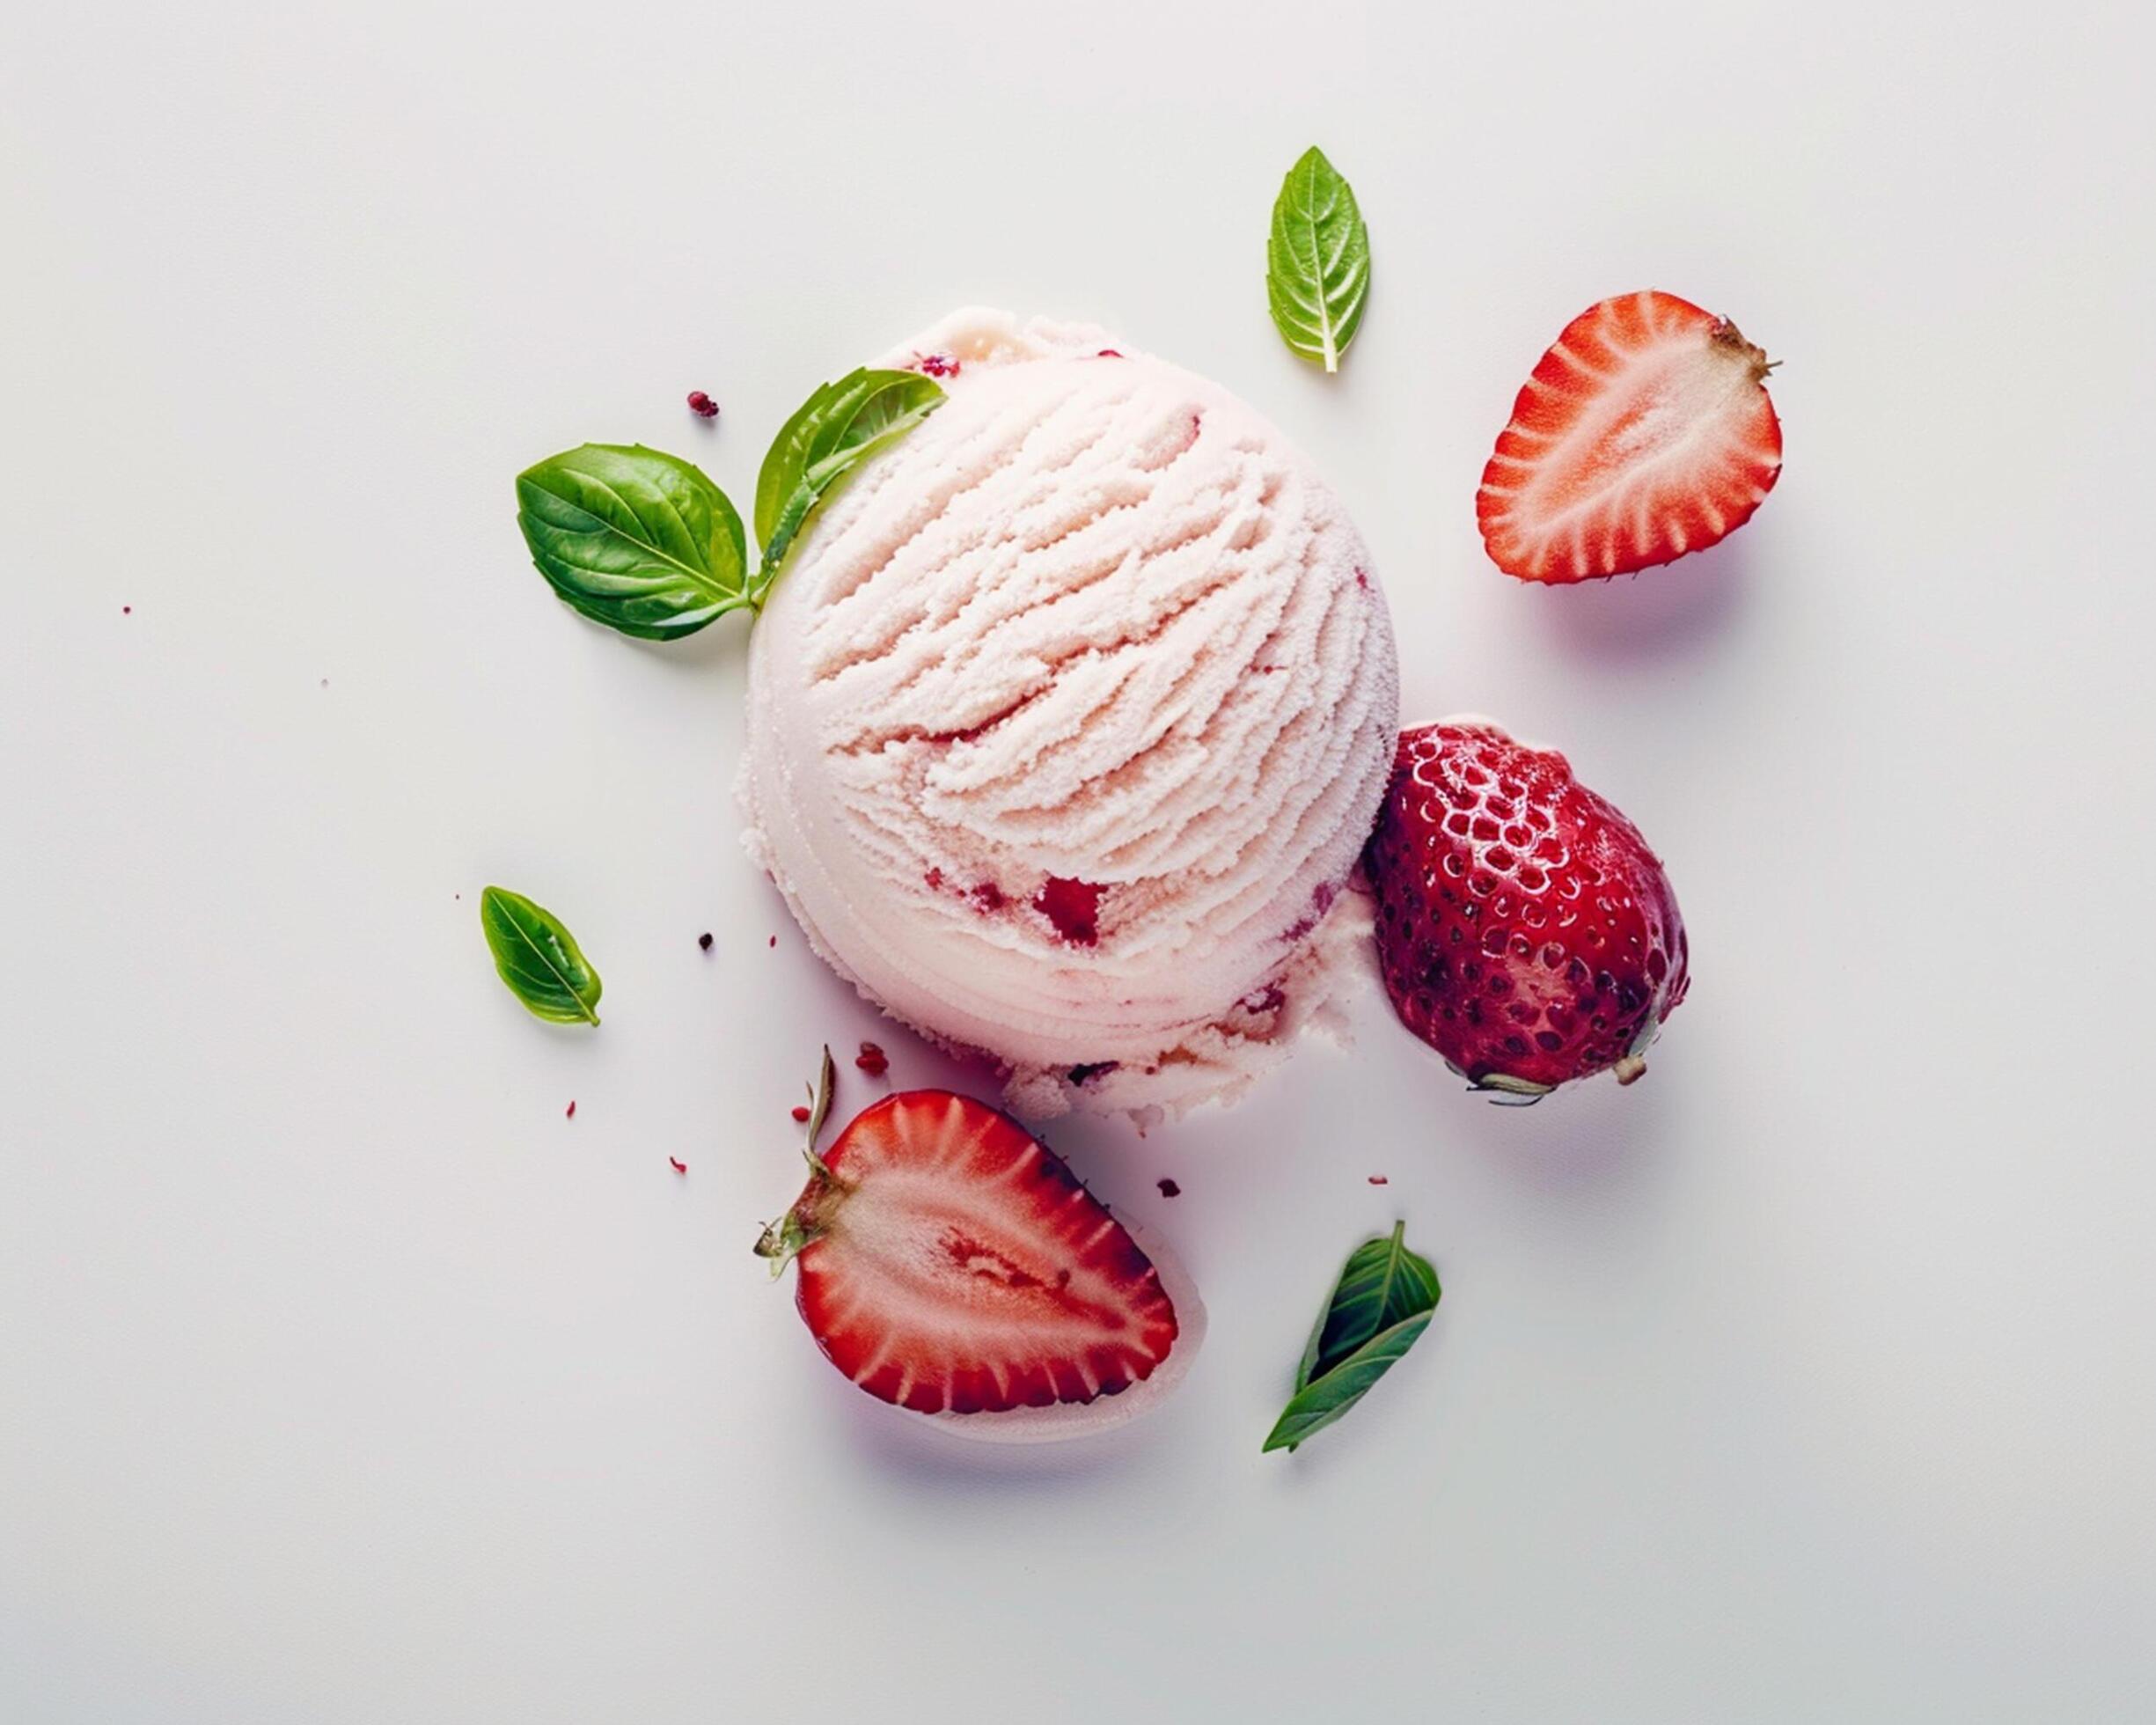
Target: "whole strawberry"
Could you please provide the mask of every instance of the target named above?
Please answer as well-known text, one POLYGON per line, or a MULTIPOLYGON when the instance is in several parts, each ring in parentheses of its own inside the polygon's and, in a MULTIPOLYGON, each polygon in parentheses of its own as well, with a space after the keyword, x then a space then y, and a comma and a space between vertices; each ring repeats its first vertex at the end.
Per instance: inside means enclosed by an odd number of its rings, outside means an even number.
POLYGON ((1688 987, 1687 942, 1676 901, 1661 863, 1630 819, 1575 779, 1563 754, 1523 745, 1485 720, 1456 719, 1402 732, 1391 781, 1363 862, 1378 899, 1377 943, 1386 987, 1400 1019, 1478 1088, 1529 1102, 1566 1083, 1610 1068, 1627 1084, 1645 1072, 1644 1052, 1688 987))

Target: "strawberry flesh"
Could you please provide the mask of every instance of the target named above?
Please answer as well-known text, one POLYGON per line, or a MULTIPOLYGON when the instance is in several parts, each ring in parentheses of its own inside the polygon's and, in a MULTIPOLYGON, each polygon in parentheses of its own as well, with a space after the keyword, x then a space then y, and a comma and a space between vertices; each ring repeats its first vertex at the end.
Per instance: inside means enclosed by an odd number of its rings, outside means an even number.
POLYGON ((1377 898, 1377 942, 1386 989, 1403 1023, 1478 1086, 1530 1096, 1612 1067, 1626 1083, 1644 1069, 1640 1053, 1688 988, 1688 943, 1668 876, 1638 830, 1615 806, 1576 782, 1563 754, 1524 746, 1486 722, 1453 721, 1403 732, 1388 790, 1363 862, 1377 898))
POLYGON ((1112 1397, 1149 1376, 1167 1358, 1179 1334, 1176 1310, 1150 1259, 1060 1160, 1010 1119, 972 1098, 941 1090, 913 1090, 887 1097, 854 1119, 825 1154, 786 1223, 807 1241, 798 1249, 798 1309, 828 1358, 869 1394, 923 1413, 991 1413, 1112 1397))
POLYGON ((1636 571, 1711 546, 1747 521, 1778 478, 1782 450, 1779 422, 1764 385, 1769 362, 1732 324, 1672 294, 1645 291, 1603 301, 1575 318, 1536 365, 1485 468, 1477 502, 1478 521, 1489 554, 1506 572, 1529 581, 1569 583, 1636 571))

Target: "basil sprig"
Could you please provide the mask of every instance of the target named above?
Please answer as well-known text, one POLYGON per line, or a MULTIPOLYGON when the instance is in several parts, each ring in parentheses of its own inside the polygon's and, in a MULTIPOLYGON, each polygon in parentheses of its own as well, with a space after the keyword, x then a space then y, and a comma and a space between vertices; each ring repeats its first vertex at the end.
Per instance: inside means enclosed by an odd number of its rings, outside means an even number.
POLYGON ((809 516, 846 474, 919 423, 945 399, 940 386, 924 375, 906 371, 859 370, 817 390, 787 423, 766 457, 759 480, 755 517, 761 568, 750 574, 744 523, 726 495, 693 463, 642 445, 586 444, 536 464, 517 477, 518 523, 536 566, 562 600, 586 617, 635 638, 671 641, 694 633, 736 608, 759 610, 809 516))
POLYGON ((566 927, 553 914, 520 894, 490 885, 481 894, 480 911, 485 935, 502 981, 532 1015, 552 1023, 599 1024, 596 1009, 604 985, 566 927))
POLYGON ((1442 1292, 1433 1266, 1404 1245, 1404 1222, 1397 1223, 1390 1236, 1369 1239, 1351 1255, 1306 1347, 1296 1376, 1296 1391, 1264 1442, 1263 1450, 1290 1450, 1346 1414, 1408 1350, 1430 1323, 1442 1292))
POLYGON ((1351 187, 1317 147, 1312 145, 1288 172, 1274 207, 1267 253, 1267 288, 1272 319, 1290 349, 1333 372, 1357 333, 1367 300, 1371 275, 1368 231, 1351 187))

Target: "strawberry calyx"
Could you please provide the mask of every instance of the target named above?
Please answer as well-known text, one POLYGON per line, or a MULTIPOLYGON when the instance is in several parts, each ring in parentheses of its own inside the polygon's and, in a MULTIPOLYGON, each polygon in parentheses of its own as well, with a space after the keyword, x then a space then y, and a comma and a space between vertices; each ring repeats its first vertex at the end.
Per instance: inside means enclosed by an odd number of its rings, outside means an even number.
POLYGON ((775 1280, 797 1253, 829 1232, 835 1214, 853 1188, 838 1180, 825 1163, 810 1154, 810 1177, 801 1195, 784 1215, 765 1227, 753 1249, 758 1256, 772 1261, 772 1274, 775 1280))
POLYGON ((753 1249, 757 1256, 770 1260, 774 1281, 797 1253, 829 1231, 832 1220, 851 1187, 839 1179, 818 1152, 818 1141, 829 1112, 836 1068, 827 1044, 823 1048, 818 1082, 810 1090, 803 1156, 810 1171, 808 1183, 790 1209, 763 1230, 753 1249))
POLYGON ((1491 1072, 1478 1079, 1470 1080, 1471 1091, 1487 1094, 1492 1101, 1499 1105, 1514 1106, 1529 1106, 1552 1093, 1554 1086, 1514 1076, 1500 1072, 1491 1072))
POLYGON ((1724 317, 1717 319, 1707 333, 1709 341, 1717 349, 1726 350, 1744 362, 1755 382, 1763 381, 1780 363, 1769 360, 1764 349, 1743 336, 1733 321, 1724 317))

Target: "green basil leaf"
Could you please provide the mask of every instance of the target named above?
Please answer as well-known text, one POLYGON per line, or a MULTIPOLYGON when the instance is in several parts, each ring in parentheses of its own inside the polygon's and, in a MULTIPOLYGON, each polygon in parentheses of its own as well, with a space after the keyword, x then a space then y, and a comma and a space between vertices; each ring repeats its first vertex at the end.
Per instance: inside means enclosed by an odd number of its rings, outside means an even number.
POLYGON ((482 892, 480 909, 486 937, 502 981, 532 1014, 551 1023, 598 1024, 596 1008, 602 991, 601 980, 565 926, 549 912, 519 894, 490 885, 482 892))
POLYGON ((1305 1386, 1290 1400, 1264 1443, 1264 1452, 1285 1447, 1291 1450, 1316 1432, 1344 1416, 1412 1346, 1431 1322, 1434 1312, 1426 1310, 1378 1333, 1333 1369, 1305 1386))
POLYGON ((1299 1392, 1314 1379, 1328 1374, 1380 1332, 1437 1305, 1442 1290, 1430 1262, 1404 1246, 1403 1221, 1389 1237, 1373 1237, 1349 1257, 1328 1305, 1313 1331, 1300 1365, 1294 1386, 1299 1392))
POLYGON ((759 475, 754 518, 763 562, 757 585, 758 598, 776 577, 808 515, 847 473, 918 424, 944 400, 944 392, 927 376, 909 371, 862 369, 818 388, 783 427, 767 452, 759 475))
POLYGON ((1290 349, 1334 371, 1359 329, 1369 287, 1370 257, 1367 229, 1352 189, 1318 148, 1312 146, 1288 172, 1274 207, 1268 250, 1267 287, 1272 318, 1290 349))
POLYGON ((518 476, 519 524, 536 565, 562 600, 585 616, 630 636, 664 641, 695 633, 726 612, 750 604, 744 525, 726 495, 693 465, 647 447, 587 444, 537 464, 518 476))

